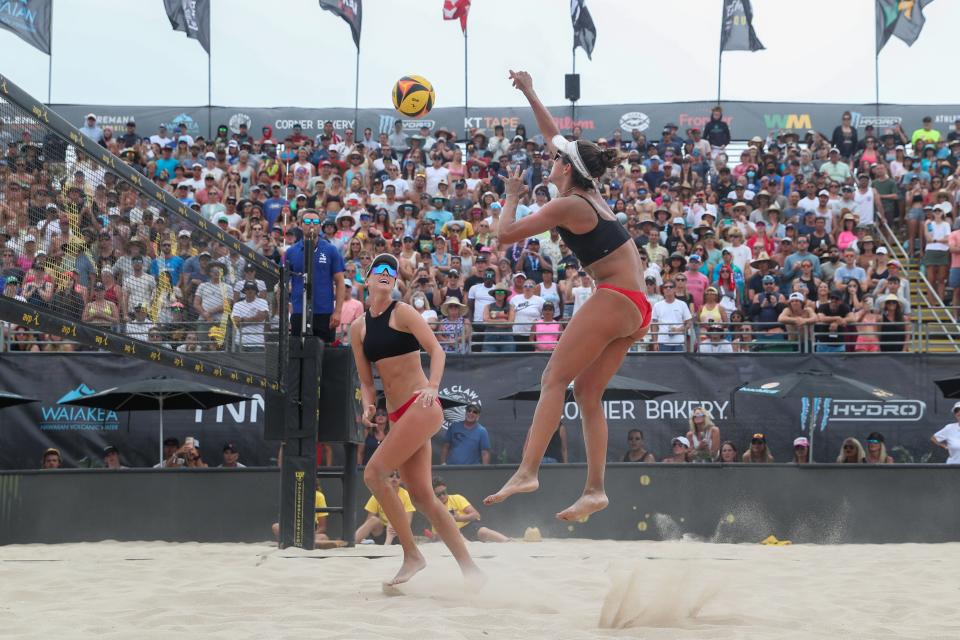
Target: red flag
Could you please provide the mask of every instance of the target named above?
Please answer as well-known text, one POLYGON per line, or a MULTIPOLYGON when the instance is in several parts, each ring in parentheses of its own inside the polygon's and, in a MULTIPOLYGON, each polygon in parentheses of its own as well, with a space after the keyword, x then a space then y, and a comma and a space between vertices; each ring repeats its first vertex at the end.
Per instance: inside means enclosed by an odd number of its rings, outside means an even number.
POLYGON ((444 20, 453 20, 459 18, 462 30, 465 34, 468 13, 470 6, 470 0, 444 0, 443 11, 443 16, 444 20))

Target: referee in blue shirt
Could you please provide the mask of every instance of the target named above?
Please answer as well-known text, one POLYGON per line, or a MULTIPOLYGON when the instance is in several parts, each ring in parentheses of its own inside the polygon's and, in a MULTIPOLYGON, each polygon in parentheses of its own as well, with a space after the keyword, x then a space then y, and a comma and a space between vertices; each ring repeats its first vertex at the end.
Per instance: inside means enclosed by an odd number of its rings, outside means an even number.
MULTIPOLYGON (((312 328, 313 334, 328 343, 334 342, 340 321, 342 303, 345 295, 344 276, 344 261, 338 249, 323 238, 320 232, 322 220, 316 211, 306 208, 300 215, 300 226, 304 236, 309 236, 314 243, 313 260, 313 278, 312 289, 313 321, 312 328)), ((292 312, 290 319, 291 333, 295 336, 301 335, 303 315, 303 275, 305 271, 304 250, 304 243, 302 239, 286 250, 285 257, 286 263, 292 274, 291 302, 292 312)))

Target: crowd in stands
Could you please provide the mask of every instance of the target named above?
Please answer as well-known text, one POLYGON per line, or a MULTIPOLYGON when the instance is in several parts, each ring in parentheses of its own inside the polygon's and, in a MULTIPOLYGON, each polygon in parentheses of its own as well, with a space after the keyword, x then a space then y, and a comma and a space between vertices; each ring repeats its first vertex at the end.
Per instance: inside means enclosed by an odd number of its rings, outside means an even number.
MULTIPOLYGON (((830 136, 818 132, 779 131, 751 139, 739 158, 728 158, 729 133, 718 106, 704 130, 665 123, 659 137, 635 130, 597 139, 599 146, 618 148, 623 161, 596 185, 640 249, 654 317, 651 335, 637 348, 721 353, 765 349, 795 350, 798 339, 813 330, 818 351, 903 351, 909 343, 911 300, 903 265, 889 253, 882 234, 887 226, 900 231, 909 253, 921 258, 934 291, 960 305, 960 236, 956 223, 960 126, 943 137, 928 118, 909 136, 901 126, 879 132, 854 128, 848 113, 830 136)), ((365 310, 364 270, 377 253, 392 252, 401 260, 398 297, 412 304, 429 320, 447 351, 550 351, 568 320, 596 287, 555 231, 503 247, 496 237, 506 174, 519 167, 528 188, 516 216, 531 215, 559 194, 548 178, 552 162, 541 139, 520 125, 514 130, 473 130, 458 143, 456 131, 424 128, 409 136, 399 122, 392 133, 336 131, 330 121, 314 139, 296 128, 283 140, 265 125, 257 135, 241 126, 238 134, 221 125, 212 139, 188 135, 185 126, 144 133, 131 121, 122 133, 100 125, 91 113, 81 130, 203 217, 212 229, 227 233, 278 264, 303 234, 296 221, 307 210, 321 214, 323 236, 342 256, 347 289, 336 338, 348 342, 347 326, 365 310)), ((126 182, 58 141, 27 126, 0 124, 0 199, 3 295, 69 310, 78 318, 181 350, 260 348, 279 322, 276 287, 212 236, 146 204, 126 182)), ((12 327, 6 342, 12 350, 70 350, 78 347, 12 327)))

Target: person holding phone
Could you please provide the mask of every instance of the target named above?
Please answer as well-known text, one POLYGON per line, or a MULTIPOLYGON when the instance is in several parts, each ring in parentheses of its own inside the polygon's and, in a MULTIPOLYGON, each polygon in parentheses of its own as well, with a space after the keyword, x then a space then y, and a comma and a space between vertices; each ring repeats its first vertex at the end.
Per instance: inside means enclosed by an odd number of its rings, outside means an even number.
POLYGON ((567 387, 571 382, 580 408, 588 460, 587 479, 582 496, 556 517, 565 520, 576 520, 607 507, 608 499, 603 488, 608 434, 601 398, 608 382, 619 368, 628 349, 647 334, 652 316, 650 305, 644 294, 643 268, 637 246, 597 191, 596 181, 620 163, 617 149, 603 149, 588 140, 567 141, 560 133, 553 118, 534 91, 531 76, 525 71, 509 72, 514 86, 527 98, 554 162, 549 181, 557 187, 559 195, 534 213, 517 220, 517 208, 525 187, 518 169, 511 172, 505 186, 506 197, 497 231, 501 247, 545 232, 556 226, 563 240, 597 284, 596 290, 575 311, 542 375, 540 397, 527 438, 520 467, 501 489, 484 500, 487 505, 498 503, 517 493, 534 491, 539 487, 538 468, 561 416, 567 387))
POLYGON ((453 518, 432 490, 432 438, 440 429, 444 417, 437 394, 444 370, 445 354, 435 335, 421 315, 412 306, 391 299, 397 283, 399 267, 398 259, 389 253, 378 255, 365 275, 369 294, 368 312, 352 324, 350 340, 361 385, 360 389, 366 423, 375 417, 377 400, 373 369, 375 365, 383 386, 391 429, 380 442, 364 468, 364 480, 386 518, 392 524, 403 550, 403 562, 397 574, 385 584, 390 586, 406 582, 425 567, 426 561, 416 544, 405 508, 389 478, 397 469, 417 511, 425 515, 450 550, 469 585, 478 589, 486 579, 473 560, 453 518), (420 358, 421 347, 425 347, 430 359, 429 378, 425 375, 420 358))

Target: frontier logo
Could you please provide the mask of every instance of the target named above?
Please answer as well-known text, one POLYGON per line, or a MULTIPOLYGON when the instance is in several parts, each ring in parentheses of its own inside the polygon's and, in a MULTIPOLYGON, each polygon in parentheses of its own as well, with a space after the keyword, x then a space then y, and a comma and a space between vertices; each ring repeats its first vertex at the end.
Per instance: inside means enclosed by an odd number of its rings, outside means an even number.
POLYGON ((119 425, 117 413, 111 410, 65 405, 64 403, 80 398, 92 395, 97 392, 82 383, 76 388, 66 393, 57 401, 57 405, 41 405, 41 421, 38 426, 44 431, 114 431, 118 429, 119 425))

